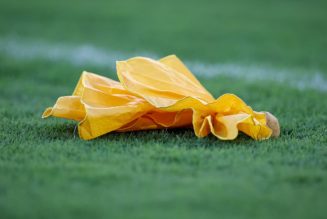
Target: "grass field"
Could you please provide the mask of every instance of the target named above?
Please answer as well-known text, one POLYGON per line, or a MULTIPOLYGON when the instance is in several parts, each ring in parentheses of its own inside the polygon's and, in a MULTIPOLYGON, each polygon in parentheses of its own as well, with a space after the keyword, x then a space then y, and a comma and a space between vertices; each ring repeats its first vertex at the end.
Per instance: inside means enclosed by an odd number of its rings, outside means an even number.
POLYGON ((327 24, 326 1, 261 1, 257 0, 243 1, 152 1, 148 0, 130 1, 90 1, 64 0, 50 1, 32 0, 26 1, 0 0, 0 218, 140 218, 298 218, 325 218, 327 213, 327 83, 327 24), (235 93, 255 109, 273 112, 280 120, 282 131, 281 138, 258 142, 242 135, 234 141, 220 141, 212 136, 198 140, 190 129, 148 131, 128 133, 111 133, 91 141, 80 140, 74 130, 76 123, 58 119, 41 120, 41 115, 44 109, 54 103, 57 97, 71 94, 82 70, 86 70, 110 77, 116 78, 113 60, 108 60, 108 64, 97 56, 87 55, 82 58, 69 51, 82 45, 106 51, 114 59, 145 52, 157 57, 174 53, 189 63, 201 63, 205 66, 213 66, 210 77, 205 72, 195 72, 204 86, 217 97, 226 92, 235 93), (260 67, 260 72, 241 75, 245 66, 260 67), (231 65, 230 71, 237 69, 238 74, 230 74, 228 69, 221 73, 218 66, 231 65), (312 84, 312 79, 318 75, 318 79, 312 84), (279 77, 282 69, 283 82, 279 77))

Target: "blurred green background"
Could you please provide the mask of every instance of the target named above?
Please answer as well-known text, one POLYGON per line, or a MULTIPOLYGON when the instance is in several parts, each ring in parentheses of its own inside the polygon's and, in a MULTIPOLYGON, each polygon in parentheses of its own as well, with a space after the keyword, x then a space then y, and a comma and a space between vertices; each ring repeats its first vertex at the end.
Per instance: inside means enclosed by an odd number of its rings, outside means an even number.
POLYGON ((326 89, 327 65, 327 2, 323 0, 302 0, 264 1, 254 0, 152 1, 148 0, 128 1, 112 1, 60 0, 52 1, 30 0, 0 0, 0 218, 141 218, 288 218, 325 218, 327 198, 327 98, 326 89), (277 80, 244 80, 240 77, 229 76, 228 68, 223 75, 215 74, 208 78, 203 71, 199 79, 216 97, 226 92, 236 93, 256 110, 272 111, 280 120, 282 127, 281 138, 260 142, 256 142, 242 135, 233 142, 222 142, 212 136, 204 139, 196 139, 192 130, 166 130, 126 133, 112 133, 91 141, 81 141, 74 130, 76 123, 57 119, 41 120, 42 110, 54 103, 57 97, 71 93, 82 71, 87 70, 116 79, 113 60, 107 65, 97 65, 96 61, 75 64, 68 58, 55 59, 42 54, 47 50, 54 50, 52 55, 64 48, 77 48, 81 45, 89 45, 107 52, 115 59, 115 54, 137 54, 143 52, 160 56, 175 54, 188 62, 210 64, 230 64, 237 67, 239 72, 248 71, 244 66, 262 66, 258 76, 262 73, 273 78, 276 74, 277 80), (290 86, 291 82, 300 78, 311 80, 318 71, 317 87, 290 86), (282 75, 291 80, 279 83, 277 75, 282 75), (34 49, 44 51, 35 54, 34 49))
POLYGON ((15 0, 2 0, 0 10, 1 14, 0 29, 1 36, 20 36, 26 38, 51 40, 55 42, 76 43, 91 43, 104 48, 127 51, 149 50, 164 55, 175 53, 184 58, 204 60, 210 62, 236 61, 240 62, 271 63, 275 65, 288 65, 322 69, 326 71, 327 28, 326 1, 322 0, 309 1, 305 0, 268 1, 251 0, 245 1, 235 0, 214 1, 210 0, 198 1, 155 1, 151 0, 129 1, 107 0, 101 1, 73 0, 41 1, 33 0, 26 2, 15 0))

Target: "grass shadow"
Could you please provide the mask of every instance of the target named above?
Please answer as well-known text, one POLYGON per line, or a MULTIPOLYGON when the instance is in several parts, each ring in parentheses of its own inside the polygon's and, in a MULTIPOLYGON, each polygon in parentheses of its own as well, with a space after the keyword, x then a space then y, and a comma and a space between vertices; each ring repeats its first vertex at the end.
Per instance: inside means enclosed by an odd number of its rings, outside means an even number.
POLYGON ((238 137, 236 139, 229 141, 223 141, 211 134, 203 138, 197 138, 194 133, 193 129, 189 128, 159 129, 161 130, 149 130, 126 132, 112 132, 91 140, 85 141, 79 138, 76 122, 71 121, 55 120, 48 120, 51 122, 46 122, 42 121, 31 124, 21 124, 17 127, 12 128, 8 137, 3 140, 7 143, 5 144, 28 142, 41 142, 41 143, 57 141, 70 141, 79 145, 89 145, 87 146, 101 145, 106 146, 116 144, 120 145, 122 147, 141 147, 145 145, 161 145, 165 147, 201 148, 206 148, 210 149, 223 148, 252 147, 256 147, 263 142, 254 140, 240 132, 238 137), (21 130, 24 130, 23 134, 21 130))

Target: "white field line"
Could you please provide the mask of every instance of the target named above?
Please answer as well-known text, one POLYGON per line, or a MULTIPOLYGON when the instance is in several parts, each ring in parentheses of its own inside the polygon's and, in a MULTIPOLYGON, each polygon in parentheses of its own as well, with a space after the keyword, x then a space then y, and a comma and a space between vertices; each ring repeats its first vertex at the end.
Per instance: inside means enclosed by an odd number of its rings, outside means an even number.
MULTIPOLYGON (((107 51, 88 44, 76 46, 61 44, 54 44, 41 41, 23 41, 13 38, 9 39, 0 39, 0 52, 15 59, 31 60, 38 59, 44 59, 54 61, 62 61, 70 63, 74 65, 83 66, 87 65, 106 66, 115 69, 115 60, 124 60, 136 56, 144 56, 157 59, 159 56, 155 54, 147 52, 130 53, 126 53, 118 51, 107 51)), ((185 63, 195 75, 205 77, 225 76, 250 82, 269 81, 282 84, 285 86, 289 86, 303 90, 310 89, 327 92, 327 80, 322 73, 315 71, 309 71, 304 74, 303 72, 299 73, 293 69, 281 69, 260 65, 246 65, 231 63, 206 64, 201 62, 187 61, 185 63)))

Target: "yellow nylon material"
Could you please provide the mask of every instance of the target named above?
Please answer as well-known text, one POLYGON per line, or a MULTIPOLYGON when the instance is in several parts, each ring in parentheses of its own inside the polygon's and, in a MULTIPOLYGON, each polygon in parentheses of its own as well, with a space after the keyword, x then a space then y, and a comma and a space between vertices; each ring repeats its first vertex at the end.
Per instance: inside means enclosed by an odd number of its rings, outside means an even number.
POLYGON ((148 58, 138 57, 116 63, 119 82, 88 72, 83 72, 72 96, 60 97, 54 106, 46 109, 42 117, 46 118, 51 116, 79 121, 78 127, 79 135, 82 139, 89 140, 113 131, 121 132, 152 129, 187 127, 193 127, 196 136, 205 137, 211 133, 221 140, 230 140, 235 139, 240 131, 256 140, 261 140, 269 138, 273 131, 266 125, 266 117, 264 113, 254 111, 239 98, 232 94, 225 94, 216 99, 208 92, 180 60, 176 56, 171 55, 157 61, 148 58))

